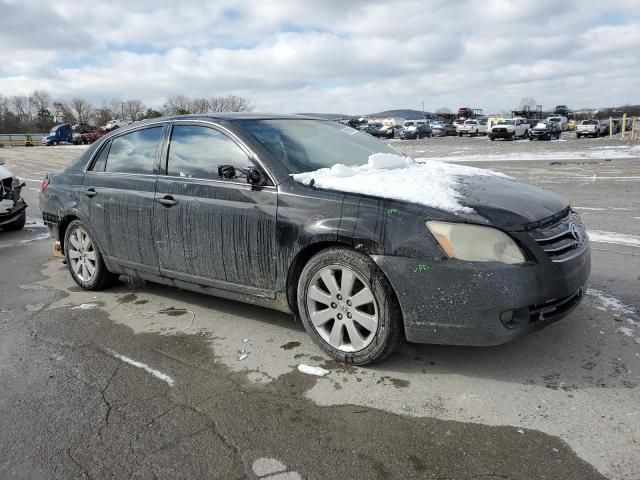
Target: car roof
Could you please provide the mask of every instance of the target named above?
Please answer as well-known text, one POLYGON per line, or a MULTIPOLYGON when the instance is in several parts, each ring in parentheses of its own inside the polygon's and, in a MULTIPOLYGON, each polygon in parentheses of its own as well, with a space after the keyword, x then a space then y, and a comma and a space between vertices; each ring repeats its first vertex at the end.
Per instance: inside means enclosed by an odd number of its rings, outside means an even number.
POLYGON ((252 120, 294 119, 315 120, 326 120, 320 118, 308 116, 292 114, 276 114, 266 113, 244 112, 214 112, 216 113, 196 114, 174 115, 154 118, 134 123, 136 125, 148 122, 152 122, 172 120, 252 120))

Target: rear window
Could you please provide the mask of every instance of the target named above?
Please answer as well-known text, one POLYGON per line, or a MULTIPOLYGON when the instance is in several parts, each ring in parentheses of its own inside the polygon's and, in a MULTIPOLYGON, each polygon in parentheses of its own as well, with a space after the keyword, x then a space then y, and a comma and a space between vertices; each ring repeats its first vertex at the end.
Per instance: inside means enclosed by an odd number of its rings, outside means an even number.
POLYGON ((136 131, 115 137, 111 142, 111 146, 108 153, 105 171, 116 173, 149 174, 153 174, 156 153, 163 127, 160 126, 136 131))

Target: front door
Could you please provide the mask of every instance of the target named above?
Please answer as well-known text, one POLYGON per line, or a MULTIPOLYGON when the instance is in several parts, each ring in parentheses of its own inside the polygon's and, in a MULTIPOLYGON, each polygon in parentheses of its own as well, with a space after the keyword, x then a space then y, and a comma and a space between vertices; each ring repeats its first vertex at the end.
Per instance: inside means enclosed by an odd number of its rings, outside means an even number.
POLYGON ((154 221, 154 232, 160 264, 161 274, 232 291, 265 294, 275 289, 275 240, 277 193, 274 186, 255 187, 247 183, 239 169, 237 178, 223 179, 218 174, 218 166, 230 165, 238 169, 254 166, 248 150, 219 129, 202 124, 176 123, 172 128, 166 160, 166 175, 158 175, 154 221))
POLYGON ((81 212, 91 227, 103 254, 119 264, 137 269, 158 271, 158 259, 153 240, 153 217, 156 176, 155 171, 160 141, 164 127, 161 125, 132 131, 115 137, 105 144, 98 156, 85 175, 79 202, 81 212))

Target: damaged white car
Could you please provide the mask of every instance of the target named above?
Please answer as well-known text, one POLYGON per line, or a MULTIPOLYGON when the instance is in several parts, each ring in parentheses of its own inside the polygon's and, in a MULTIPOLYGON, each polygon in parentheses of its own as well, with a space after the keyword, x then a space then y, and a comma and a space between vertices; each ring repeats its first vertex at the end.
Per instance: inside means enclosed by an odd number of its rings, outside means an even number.
POLYGON ((26 221, 26 211, 27 205, 21 197, 21 190, 24 186, 17 177, 14 176, 8 169, 4 167, 4 161, 0 159, 0 229, 7 231, 21 230, 24 226, 26 221))

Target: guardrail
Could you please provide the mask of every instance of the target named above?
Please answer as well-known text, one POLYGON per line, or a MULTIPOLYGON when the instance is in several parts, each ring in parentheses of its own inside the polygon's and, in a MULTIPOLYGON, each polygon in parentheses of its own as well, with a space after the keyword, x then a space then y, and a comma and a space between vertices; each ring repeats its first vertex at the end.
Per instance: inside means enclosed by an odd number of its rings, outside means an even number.
POLYGON ((0 134, 0 147, 9 146, 32 146, 41 144, 41 137, 47 134, 43 133, 33 133, 31 134, 0 134))

